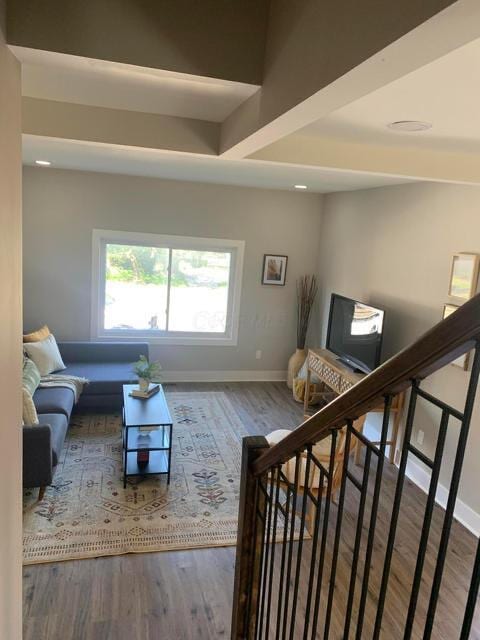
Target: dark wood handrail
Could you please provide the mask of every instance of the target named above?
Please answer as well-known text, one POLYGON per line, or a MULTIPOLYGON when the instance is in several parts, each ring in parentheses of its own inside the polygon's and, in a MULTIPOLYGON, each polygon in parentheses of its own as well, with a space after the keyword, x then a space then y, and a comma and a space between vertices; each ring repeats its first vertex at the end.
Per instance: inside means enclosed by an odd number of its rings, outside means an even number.
POLYGON ((340 428, 345 425, 347 420, 358 418, 379 404, 385 395, 395 394, 407 388, 413 379, 419 380, 427 376, 473 348, 480 337, 480 293, 459 308, 456 312, 440 322, 410 346, 398 353, 347 391, 305 421, 278 444, 268 450, 257 459, 253 465, 252 470, 255 476, 263 474, 271 468, 288 460, 306 445, 316 443, 329 435, 331 429, 340 428))

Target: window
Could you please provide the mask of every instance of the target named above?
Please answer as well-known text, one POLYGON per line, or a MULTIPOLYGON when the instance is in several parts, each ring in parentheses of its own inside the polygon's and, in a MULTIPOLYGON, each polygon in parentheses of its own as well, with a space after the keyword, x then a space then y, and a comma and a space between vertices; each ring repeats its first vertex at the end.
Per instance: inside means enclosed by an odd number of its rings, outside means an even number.
POLYGON ((173 344, 236 344, 237 336, 244 243, 239 241, 95 230, 93 234, 93 272, 92 338, 138 338, 173 344))

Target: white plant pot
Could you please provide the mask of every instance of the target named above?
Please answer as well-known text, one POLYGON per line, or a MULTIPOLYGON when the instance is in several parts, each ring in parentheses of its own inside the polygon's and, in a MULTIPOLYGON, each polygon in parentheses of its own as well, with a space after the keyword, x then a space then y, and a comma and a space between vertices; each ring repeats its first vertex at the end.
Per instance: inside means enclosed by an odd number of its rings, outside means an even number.
POLYGON ((294 354, 290 358, 288 363, 287 380, 287 384, 288 388, 293 389, 293 381, 299 371, 303 365, 307 356, 307 349, 299 349, 297 348, 294 354))
POLYGON ((147 379, 143 378, 139 378, 138 380, 139 386, 139 390, 143 392, 144 392, 148 391, 150 382, 147 379))

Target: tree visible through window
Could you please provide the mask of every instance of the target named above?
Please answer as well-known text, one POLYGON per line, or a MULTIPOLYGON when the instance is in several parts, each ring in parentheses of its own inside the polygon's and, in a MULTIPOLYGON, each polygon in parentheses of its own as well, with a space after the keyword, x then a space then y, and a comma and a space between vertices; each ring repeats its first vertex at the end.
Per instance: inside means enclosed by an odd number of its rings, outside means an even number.
POLYGON ((143 246, 132 244, 121 244, 105 243, 105 278, 104 329, 110 331, 134 330, 145 332, 225 333, 227 324, 231 259, 232 255, 230 251, 223 252, 143 246))

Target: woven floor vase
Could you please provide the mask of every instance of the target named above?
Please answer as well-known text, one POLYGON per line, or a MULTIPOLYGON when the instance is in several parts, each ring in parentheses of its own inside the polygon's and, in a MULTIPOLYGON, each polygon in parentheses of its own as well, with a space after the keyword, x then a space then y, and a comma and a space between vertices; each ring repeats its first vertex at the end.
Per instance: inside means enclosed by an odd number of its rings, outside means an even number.
POLYGON ((287 384, 288 388, 293 389, 293 381, 299 371, 304 363, 307 356, 307 352, 306 349, 301 349, 297 348, 294 354, 290 358, 288 363, 287 378, 287 384))

